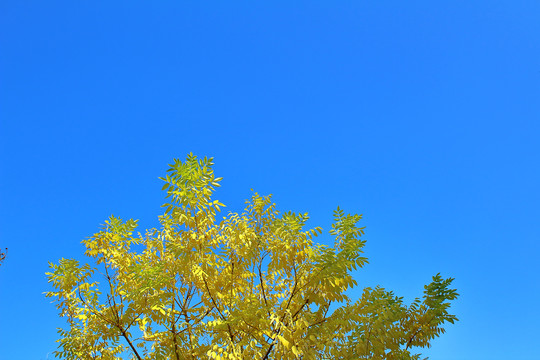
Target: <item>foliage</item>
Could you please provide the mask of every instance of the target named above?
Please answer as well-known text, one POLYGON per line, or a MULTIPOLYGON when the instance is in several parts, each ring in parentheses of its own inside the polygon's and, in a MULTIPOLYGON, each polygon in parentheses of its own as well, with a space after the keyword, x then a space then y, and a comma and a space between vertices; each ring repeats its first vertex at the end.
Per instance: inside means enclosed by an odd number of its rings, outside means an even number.
POLYGON ((430 341, 445 331, 442 324, 458 320, 448 312, 450 304, 458 295, 450 286, 453 279, 444 280, 437 274, 425 289, 423 299, 417 299, 409 306, 391 292, 379 287, 364 289, 360 298, 354 303, 345 292, 358 284, 350 273, 368 262, 362 254, 364 228, 356 226, 362 216, 345 214, 339 207, 334 213, 334 223, 330 232, 335 240, 333 246, 317 245, 313 239, 323 231, 319 228, 304 230, 308 214, 278 213, 269 196, 253 195, 242 214, 230 213, 218 223, 215 216, 224 205, 210 197, 221 179, 214 177, 211 158, 200 159, 190 154, 185 162, 175 160, 168 171, 163 189, 170 200, 163 215, 159 217, 160 229, 150 229, 143 235, 134 233, 138 221, 110 217, 101 231, 83 242, 94 265, 82 265, 76 260, 61 259, 59 264, 50 264, 51 270, 47 275, 54 288, 47 296, 54 298, 61 315, 67 319, 67 330, 60 330, 58 357, 68 359, 410 359, 419 359, 412 349, 430 346, 430 341))

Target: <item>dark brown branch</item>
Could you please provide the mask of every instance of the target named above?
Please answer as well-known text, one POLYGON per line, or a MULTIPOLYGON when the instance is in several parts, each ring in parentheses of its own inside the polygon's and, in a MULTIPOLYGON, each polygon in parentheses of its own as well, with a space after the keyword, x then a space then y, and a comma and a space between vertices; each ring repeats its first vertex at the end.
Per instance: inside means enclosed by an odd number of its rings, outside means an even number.
POLYGON ((130 346, 131 348, 138 360, 142 360, 142 359, 138 353, 134 346, 127 335, 126 331, 120 326, 118 325, 119 328, 123 336, 130 346))
POLYGON ((174 345, 176 359, 179 360, 180 360, 179 354, 178 351, 178 345, 176 340, 176 336, 177 332, 176 331, 175 320, 175 316, 174 312, 175 308, 175 295, 173 291, 172 311, 171 312, 172 320, 171 318, 172 332, 172 337, 174 345))

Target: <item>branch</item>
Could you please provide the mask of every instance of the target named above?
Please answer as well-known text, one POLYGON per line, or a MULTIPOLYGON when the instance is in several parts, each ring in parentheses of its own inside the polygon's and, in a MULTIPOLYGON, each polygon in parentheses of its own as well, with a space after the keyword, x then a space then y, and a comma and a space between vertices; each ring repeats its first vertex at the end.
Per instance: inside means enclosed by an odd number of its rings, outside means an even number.
POLYGON ((138 360, 142 360, 142 359, 135 348, 127 335, 126 331, 120 326, 118 326, 121 331, 121 332, 123 336, 126 340, 130 346, 138 360))
POLYGON ((171 310, 171 312, 172 320, 171 318, 172 331, 172 335, 174 346, 176 359, 179 360, 180 360, 179 354, 178 351, 178 345, 176 340, 176 336, 175 317, 174 311, 175 309, 175 298, 176 296, 173 290, 172 312, 171 310))
MULTIPOLYGON (((216 302, 212 296, 206 280, 207 279, 203 277, 203 280, 206 288, 208 292, 208 294, 214 305, 214 306, 218 312, 223 321, 227 321, 223 314, 221 312, 216 302)), ((227 324, 228 329, 230 338, 233 344, 234 342, 234 336, 231 329, 230 324, 227 324)))

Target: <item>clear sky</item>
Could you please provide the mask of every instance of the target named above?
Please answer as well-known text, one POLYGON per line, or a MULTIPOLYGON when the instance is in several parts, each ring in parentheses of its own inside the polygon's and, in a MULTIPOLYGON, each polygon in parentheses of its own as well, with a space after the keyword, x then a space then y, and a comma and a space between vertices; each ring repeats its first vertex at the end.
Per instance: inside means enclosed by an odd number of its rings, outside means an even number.
POLYGON ((380 284, 411 301, 436 272, 453 278, 461 296, 452 310, 461 319, 425 353, 433 360, 527 360, 537 358, 540 285, 540 207, 540 3, 536 1, 156 1, 36 1, 2 0, 0 8, 0 248, 9 247, 8 257, 0 269, 0 360, 51 359, 60 322, 54 305, 45 299, 47 262, 63 257, 80 259, 84 248, 80 241, 96 232, 110 214, 139 220, 142 228, 156 226, 164 196, 159 179, 173 158, 184 158, 188 152, 215 157, 215 175, 225 177, 216 196, 233 211, 240 211, 252 188, 263 194, 272 193, 279 209, 311 213, 311 225, 328 228, 337 205, 349 212, 364 214, 369 265, 356 274, 360 287, 380 284))

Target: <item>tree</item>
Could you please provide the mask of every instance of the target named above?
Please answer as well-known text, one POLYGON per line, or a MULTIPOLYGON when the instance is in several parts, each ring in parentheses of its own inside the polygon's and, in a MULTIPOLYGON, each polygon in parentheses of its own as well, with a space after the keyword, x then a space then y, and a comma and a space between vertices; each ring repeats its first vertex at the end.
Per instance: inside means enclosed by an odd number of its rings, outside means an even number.
POLYGON ((60 329, 58 357, 68 359, 326 359, 419 359, 412 349, 430 346, 430 341, 444 332, 443 325, 458 319, 448 312, 450 304, 458 295, 450 286, 453 279, 444 279, 438 274, 425 288, 423 297, 405 306, 403 299, 380 287, 364 289, 359 299, 353 302, 345 292, 357 285, 350 272, 368 263, 362 253, 364 229, 356 225, 362 216, 345 214, 339 207, 334 213, 334 221, 330 233, 335 240, 333 246, 317 245, 313 239, 322 232, 321 228, 304 230, 308 215, 277 211, 269 196, 253 195, 242 214, 230 213, 218 223, 215 216, 224 205, 211 197, 221 178, 214 178, 212 158, 199 159, 190 153, 185 162, 175 159, 164 179, 168 200, 164 214, 159 217, 160 229, 150 229, 143 235, 134 233, 138 222, 134 220, 123 221, 113 215, 98 233, 83 241, 86 255, 94 263, 82 265, 77 260, 61 259, 47 274, 54 289, 45 296, 55 298, 60 314, 67 319, 67 329, 60 329))

